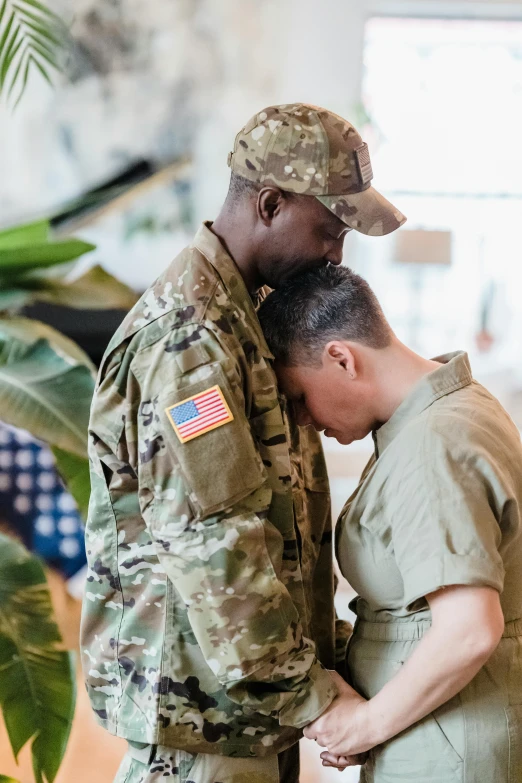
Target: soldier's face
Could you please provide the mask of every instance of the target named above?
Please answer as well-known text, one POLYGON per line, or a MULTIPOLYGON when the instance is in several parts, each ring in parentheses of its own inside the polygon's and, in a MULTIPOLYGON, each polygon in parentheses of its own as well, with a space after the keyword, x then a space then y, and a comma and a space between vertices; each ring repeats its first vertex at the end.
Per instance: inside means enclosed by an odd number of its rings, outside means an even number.
POLYGON ((317 430, 345 445, 366 437, 376 426, 372 403, 372 391, 363 377, 353 379, 334 362, 324 360, 320 366, 301 365, 289 368, 276 362, 276 369, 279 387, 291 404, 297 423, 301 426, 312 426, 317 430))
POLYGON ((264 283, 275 288, 284 281, 305 271, 331 263, 337 265, 342 262, 344 238, 350 229, 314 197, 308 196, 282 198, 264 226, 262 249, 258 262, 259 271, 264 283))

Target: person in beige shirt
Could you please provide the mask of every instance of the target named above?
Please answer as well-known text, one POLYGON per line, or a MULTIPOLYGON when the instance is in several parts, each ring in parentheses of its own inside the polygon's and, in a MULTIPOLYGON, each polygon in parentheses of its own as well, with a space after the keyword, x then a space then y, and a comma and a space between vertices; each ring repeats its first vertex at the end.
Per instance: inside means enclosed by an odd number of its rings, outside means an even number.
POLYGON ((322 763, 342 768, 365 760, 360 779, 366 783, 520 783, 522 779, 522 448, 518 430, 496 399, 473 379, 467 355, 460 351, 427 361, 397 340, 368 284, 346 267, 328 267, 296 277, 268 296, 258 314, 273 356, 281 388, 294 407, 299 425, 309 425, 346 445, 371 433, 376 447, 357 488, 343 508, 337 528, 337 556, 341 571, 358 593, 351 605, 357 619, 347 655, 347 684, 338 679, 340 694, 323 714, 305 729, 305 735, 327 748, 322 763))

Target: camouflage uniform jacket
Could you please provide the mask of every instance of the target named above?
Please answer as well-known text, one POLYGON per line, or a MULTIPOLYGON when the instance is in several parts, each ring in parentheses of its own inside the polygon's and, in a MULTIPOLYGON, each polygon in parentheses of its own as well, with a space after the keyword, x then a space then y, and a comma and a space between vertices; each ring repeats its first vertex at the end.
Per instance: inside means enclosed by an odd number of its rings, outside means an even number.
MULTIPOLYGON (((326 668, 335 667, 335 628, 329 492, 321 446, 314 431, 291 425, 277 391, 269 354, 252 302, 239 272, 215 235, 204 224, 191 247, 184 250, 135 306, 111 341, 101 367, 91 414, 90 451, 92 491, 86 534, 89 567, 82 620, 81 648, 88 690, 96 717, 110 732, 131 740, 165 745, 193 752, 246 756, 277 753, 300 739, 299 729, 322 712, 336 693, 326 668), (167 411, 218 386, 232 419, 182 443, 167 411)), ((347 634, 341 628, 341 648, 347 634)))

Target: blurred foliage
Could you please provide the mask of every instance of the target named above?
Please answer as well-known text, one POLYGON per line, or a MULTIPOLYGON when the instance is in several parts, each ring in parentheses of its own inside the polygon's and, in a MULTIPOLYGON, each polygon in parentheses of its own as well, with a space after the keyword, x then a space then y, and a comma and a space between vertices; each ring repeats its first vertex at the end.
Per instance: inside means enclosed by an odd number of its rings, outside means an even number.
POLYGON ((26 429, 37 438, 48 443, 54 451, 58 469, 75 499, 82 514, 86 516, 89 493, 89 479, 87 453, 87 431, 90 405, 94 388, 95 369, 86 354, 72 341, 48 325, 20 316, 19 311, 29 304, 40 301, 76 308, 95 309, 131 309, 137 298, 134 292, 99 266, 95 266, 79 276, 74 275, 73 261, 94 249, 93 245, 74 238, 53 240, 47 220, 0 231, 0 405, 2 420, 11 425, 26 429))
POLYGON ((180 224, 176 218, 161 220, 156 215, 150 214, 141 214, 143 215, 131 216, 126 219, 124 235, 124 240, 129 240, 140 234, 145 234, 153 236, 165 233, 170 234, 179 228, 180 224))
POLYGON ((62 71, 61 61, 68 45, 68 31, 62 20, 45 5, 37 0, 0 0, 0 97, 12 102, 16 108, 23 95, 31 72, 37 70, 48 83, 52 84, 50 73, 62 71))
MULTIPOLYGON (((134 292, 97 265, 77 276, 72 262, 94 249, 93 245, 74 238, 54 240, 48 221, 40 221, 0 231, 0 409, 3 422, 26 429, 52 447, 57 468, 85 517, 90 491, 87 451, 88 416, 94 387, 95 369, 87 356, 75 343, 46 324, 20 316, 21 309, 37 301, 84 309, 131 308, 136 299, 134 292)), ((23 747, 30 742, 35 783, 53 783, 66 750, 75 707, 75 673, 71 654, 60 648, 61 637, 53 617, 51 598, 42 566, 21 544, 0 533, 0 706, 15 760, 23 747)), ((30 73, 36 69, 51 84, 50 71, 61 71, 60 59, 67 45, 67 31, 61 20, 38 0, 0 0, 0 98, 17 106, 24 93, 30 73)), ((0 774, 0 783, 18 783, 14 779, 0 774)))
MULTIPOLYGON (((36 783, 53 782, 64 755, 71 727, 75 704, 75 677, 72 654, 60 649, 61 636, 53 617, 51 598, 42 565, 20 544, 0 533, 0 703, 7 732, 15 759, 27 742, 31 742, 33 769, 36 783)), ((14 779, 0 775, 0 782, 9 783, 14 779)))
MULTIPOLYGON (((87 450, 89 413, 95 382, 95 369, 87 355, 71 340, 46 324, 24 317, 20 311, 29 304, 39 301, 86 309, 114 308, 129 309, 137 299, 134 292, 97 265, 80 275, 75 275, 74 261, 94 249, 93 245, 74 238, 53 239, 48 220, 0 231, 0 408, 2 421, 28 431, 37 438, 49 444, 55 456, 57 468, 74 498, 82 515, 86 516, 90 490, 87 450)), ((60 634, 53 619, 51 600, 42 566, 22 545, 0 533, 0 705, 15 759, 23 747, 30 741, 35 781, 52 783, 63 759, 71 726, 75 700, 75 677, 70 654, 60 649, 60 634)), ((9 783, 12 779, 0 775, 0 783, 9 783)))
POLYGON ((79 347, 51 327, 29 319, 8 317, 0 319, 0 406, 2 420, 10 425, 28 430, 33 436, 49 444, 59 457, 57 466, 64 480, 69 480, 68 488, 78 504, 81 514, 86 515, 89 492, 89 474, 87 454, 87 430, 90 404, 94 388, 94 370, 88 358, 79 347))

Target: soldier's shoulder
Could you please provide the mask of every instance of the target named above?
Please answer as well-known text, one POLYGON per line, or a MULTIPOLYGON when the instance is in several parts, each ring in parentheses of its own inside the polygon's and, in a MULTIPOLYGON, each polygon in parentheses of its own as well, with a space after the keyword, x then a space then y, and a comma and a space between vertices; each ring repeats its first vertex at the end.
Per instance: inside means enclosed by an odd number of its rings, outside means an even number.
POLYGON ((150 362, 154 362, 153 353, 167 353, 177 357, 177 365, 181 364, 184 372, 197 364, 204 363, 206 335, 209 331, 219 333, 219 342, 224 341, 234 353, 240 334, 240 323, 233 300, 216 269, 196 247, 191 246, 184 249, 173 261, 165 271, 145 293, 129 313, 112 339, 105 354, 100 371, 100 384, 111 376, 118 376, 122 383, 130 366, 140 374, 150 362))
POLYGON ((165 332, 187 323, 202 320, 220 279, 214 268, 197 248, 190 246, 181 251, 155 282, 147 289, 126 317, 109 345, 109 351, 140 332, 139 341, 148 341, 165 332))

